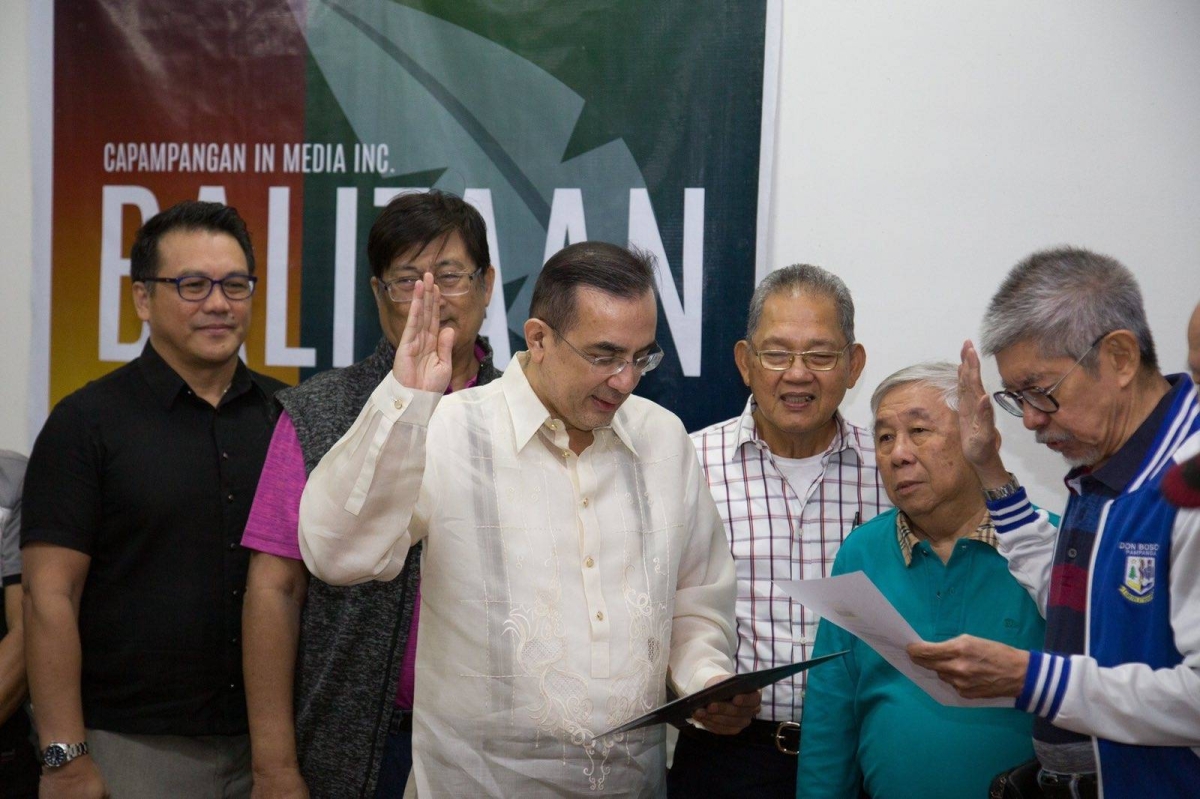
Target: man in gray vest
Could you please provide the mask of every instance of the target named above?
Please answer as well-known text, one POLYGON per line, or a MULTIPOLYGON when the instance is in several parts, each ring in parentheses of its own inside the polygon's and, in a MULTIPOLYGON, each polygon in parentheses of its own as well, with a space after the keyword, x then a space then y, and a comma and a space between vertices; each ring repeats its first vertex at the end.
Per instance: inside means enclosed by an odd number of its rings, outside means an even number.
POLYGON ((310 575, 300 558, 296 518, 307 475, 354 421, 377 383, 391 371, 396 347, 407 318, 415 285, 430 273, 441 293, 440 325, 456 331, 449 392, 488 382, 499 376, 486 341, 478 336, 494 282, 484 221, 476 210, 456 196, 436 191, 400 195, 387 206, 373 226, 368 241, 371 281, 383 335, 374 353, 353 366, 324 373, 277 395, 283 410, 272 441, 242 544, 253 550, 243 621, 246 684, 256 793, 269 796, 401 796, 410 769, 414 662, 418 616, 420 551, 414 550, 397 580, 344 587, 331 586, 310 575))
POLYGON ((25 709, 27 690, 22 617, 22 564, 19 546, 21 493, 27 458, 15 452, 0 449, 0 579, 4 585, 0 596, 0 786, 4 786, 4 796, 19 799, 36 797, 40 766, 30 738, 30 721, 25 709))

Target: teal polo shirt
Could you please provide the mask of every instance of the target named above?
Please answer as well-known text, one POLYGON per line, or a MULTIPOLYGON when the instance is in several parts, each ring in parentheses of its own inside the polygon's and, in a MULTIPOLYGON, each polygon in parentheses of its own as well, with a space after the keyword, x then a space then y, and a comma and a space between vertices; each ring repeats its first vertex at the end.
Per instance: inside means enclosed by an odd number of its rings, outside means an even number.
MULTIPOLYGON (((945 707, 937 703, 858 638, 822 619, 813 657, 846 649, 849 654, 811 670, 804 705, 797 788, 797 799, 856 797, 861 786, 875 799, 986 797, 990 780, 998 773, 1033 757, 1030 715, 1014 709, 945 707)), ((1027 650, 1042 646, 1045 624, 1028 592, 1010 575, 1005 559, 989 544, 969 538, 958 541, 948 562, 944 564, 927 542, 917 542, 907 564, 897 534, 897 511, 893 508, 849 534, 834 562, 832 575, 863 571, 925 641, 939 642, 967 633, 1027 650)))

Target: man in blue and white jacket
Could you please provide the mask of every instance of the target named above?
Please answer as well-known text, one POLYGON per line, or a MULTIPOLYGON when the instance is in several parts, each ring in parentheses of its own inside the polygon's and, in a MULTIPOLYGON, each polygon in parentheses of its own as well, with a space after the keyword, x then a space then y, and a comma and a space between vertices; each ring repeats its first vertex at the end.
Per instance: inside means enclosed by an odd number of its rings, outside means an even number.
POLYGON ((1068 248, 1037 253, 1013 268, 990 303, 983 325, 982 350, 995 358, 1005 389, 993 397, 1072 467, 1065 480, 1071 493, 1059 528, 1031 506, 1023 487, 1002 465, 991 405, 981 383, 979 358, 970 342, 964 344, 960 372, 960 421, 964 453, 978 473, 1009 569, 1037 600, 1047 620, 1044 651, 1029 652, 965 635, 941 644, 920 644, 908 649, 915 663, 934 669, 966 697, 1015 696, 1017 707, 1035 714, 1034 747, 1041 765, 1038 780, 1046 796, 1195 797, 1200 783, 1200 511, 1176 509, 1164 500, 1159 485, 1169 466, 1200 450, 1200 401, 1188 375, 1161 375, 1138 287, 1131 273, 1116 260, 1084 250, 1068 248))

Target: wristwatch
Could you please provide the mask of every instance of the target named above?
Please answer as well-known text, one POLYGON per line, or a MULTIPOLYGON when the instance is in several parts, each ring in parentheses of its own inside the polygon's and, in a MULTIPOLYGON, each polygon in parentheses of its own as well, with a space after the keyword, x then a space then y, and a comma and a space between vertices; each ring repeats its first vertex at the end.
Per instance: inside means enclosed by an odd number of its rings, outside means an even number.
POLYGON ((75 759, 88 753, 89 749, 87 742, 67 744, 52 742, 43 750, 41 757, 43 765, 49 768, 60 768, 75 759))
POLYGON ((991 489, 983 489, 983 493, 986 499, 992 501, 1004 499, 1013 495, 1021 488, 1020 484, 1016 477, 1011 473, 1009 473, 1009 480, 1003 485, 997 488, 991 489))

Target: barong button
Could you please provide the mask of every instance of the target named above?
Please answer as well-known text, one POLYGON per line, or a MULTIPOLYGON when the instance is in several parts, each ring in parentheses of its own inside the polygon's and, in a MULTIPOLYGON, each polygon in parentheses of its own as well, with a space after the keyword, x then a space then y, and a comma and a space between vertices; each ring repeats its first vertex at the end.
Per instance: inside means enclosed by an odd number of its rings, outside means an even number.
POLYGON ((590 556, 585 559, 585 566, 588 568, 592 568, 594 565, 594 559, 590 556))
POLYGON ((400 399, 396 399, 394 402, 394 406, 397 410, 401 410, 403 407, 403 403, 400 399))
POLYGON ((598 611, 596 614, 596 618, 599 622, 604 620, 604 615, 602 611, 598 611))

